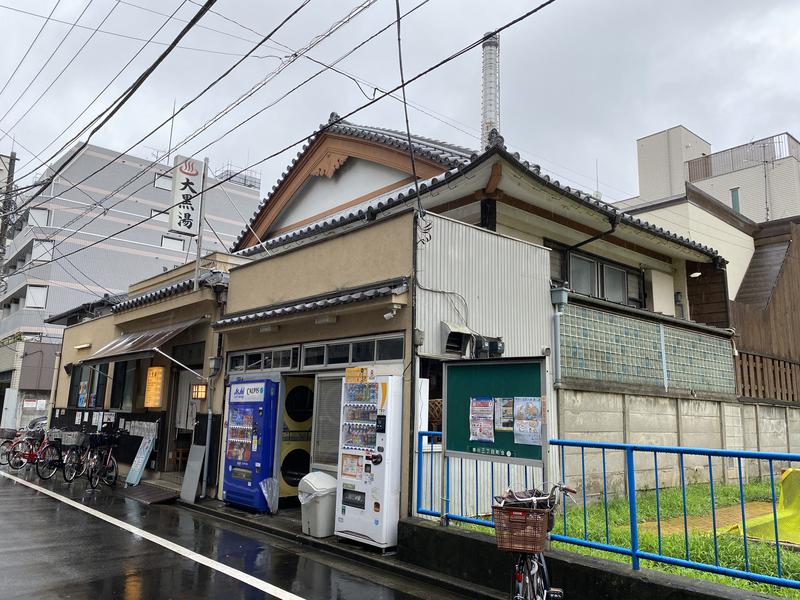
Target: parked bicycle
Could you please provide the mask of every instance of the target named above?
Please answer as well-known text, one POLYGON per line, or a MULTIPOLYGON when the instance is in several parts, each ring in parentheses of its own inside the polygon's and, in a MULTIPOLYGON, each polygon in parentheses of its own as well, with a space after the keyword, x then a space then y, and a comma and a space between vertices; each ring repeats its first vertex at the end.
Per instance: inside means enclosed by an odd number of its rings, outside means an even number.
POLYGON ((113 448, 118 446, 121 435, 129 433, 125 430, 118 429, 111 431, 106 431, 90 435, 90 444, 92 448, 89 455, 86 472, 90 485, 94 490, 98 487, 101 481, 110 487, 115 485, 118 473, 118 467, 116 459, 113 455, 113 448))
POLYGON ((66 482, 71 482, 77 477, 83 476, 86 472, 92 448, 89 442, 89 435, 85 426, 79 431, 71 431, 62 433, 62 445, 69 448, 64 456, 62 473, 63 477, 66 482))
POLYGON ((522 492, 515 492, 510 489, 494 499, 493 514, 498 549, 514 552, 514 569, 509 598, 513 600, 560 600, 564 598, 563 589, 551 587, 544 554, 547 535, 554 527, 554 512, 558 504, 566 497, 577 492, 561 483, 552 486, 549 496, 536 489, 522 492))
POLYGON ((18 471, 28 464, 35 464, 37 475, 44 480, 52 477, 61 465, 62 456, 59 442, 52 439, 54 429, 46 432, 42 429, 36 429, 25 433, 22 438, 14 442, 8 450, 8 466, 13 470, 18 471))
POLYGON ((31 420, 27 426, 19 429, 0 429, 0 437, 3 441, 0 441, 0 466, 8 465, 9 451, 15 442, 22 440, 25 436, 34 431, 41 430, 45 427, 46 419, 42 417, 38 417, 31 420))

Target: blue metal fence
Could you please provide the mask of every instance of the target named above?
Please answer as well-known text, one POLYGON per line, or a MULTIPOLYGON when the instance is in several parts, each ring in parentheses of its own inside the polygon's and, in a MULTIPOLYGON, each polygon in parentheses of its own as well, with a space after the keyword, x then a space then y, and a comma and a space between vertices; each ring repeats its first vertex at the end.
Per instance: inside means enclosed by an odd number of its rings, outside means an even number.
MULTIPOLYGON (((549 440, 560 468, 561 479, 578 489, 574 506, 567 502, 551 540, 631 557, 632 569, 639 569, 641 559, 764 583, 800 589, 800 574, 795 566, 787 567, 785 557, 785 536, 781 535, 775 470, 800 462, 799 454, 578 441, 549 440), (764 525, 760 528, 759 540, 747 532, 746 491, 751 472, 755 481, 762 481, 771 510, 770 539, 764 539, 764 525), (690 533, 687 490, 700 484, 699 497, 709 505, 711 520, 711 530, 690 533), (738 500, 736 528, 717 522, 721 491, 729 503, 738 500), (677 516, 667 522, 666 511, 677 516), (627 518, 620 525, 621 510, 627 518), (727 552, 719 551, 723 543, 727 552)), ((444 506, 445 519, 492 527, 490 501, 505 488, 524 489, 542 486, 540 470, 457 458, 447 458, 442 479, 440 432, 418 432, 416 511, 421 516, 440 517, 444 506)), ((699 491, 692 489, 695 503, 699 491)))

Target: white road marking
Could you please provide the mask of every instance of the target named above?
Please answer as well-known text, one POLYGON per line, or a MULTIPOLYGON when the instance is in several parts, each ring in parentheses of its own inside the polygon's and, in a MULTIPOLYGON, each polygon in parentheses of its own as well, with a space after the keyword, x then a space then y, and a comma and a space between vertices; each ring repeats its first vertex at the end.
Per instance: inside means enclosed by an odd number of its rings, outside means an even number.
POLYGON ((281 600, 306 600, 301 597, 246 573, 188 549, 184 547, 94 509, 42 487, 0 470, 0 475, 6 478, 28 487, 131 533, 205 566, 213 569, 267 593, 281 600))

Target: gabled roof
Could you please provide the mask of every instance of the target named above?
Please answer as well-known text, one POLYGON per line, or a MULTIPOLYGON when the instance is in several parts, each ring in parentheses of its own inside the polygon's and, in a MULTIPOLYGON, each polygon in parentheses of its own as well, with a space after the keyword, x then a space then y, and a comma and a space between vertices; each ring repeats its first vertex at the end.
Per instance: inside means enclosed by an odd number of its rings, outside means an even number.
MULTIPOLYGON (((510 153, 506 148, 503 137, 494 130, 487 150, 481 155, 474 154, 467 160, 441 174, 420 182, 419 187, 421 197, 443 186, 451 185, 455 180, 480 166, 492 157, 498 155, 522 170, 539 183, 611 219, 618 217, 620 223, 685 247, 705 255, 714 260, 721 258, 716 250, 619 210, 615 206, 602 201, 586 193, 561 184, 542 172, 540 166, 521 160, 519 153, 510 153)), ((410 185, 371 199, 346 211, 264 242, 263 245, 241 250, 240 254, 245 256, 260 253, 265 248, 269 250, 308 237, 358 221, 372 220, 376 214, 407 204, 412 200, 416 200, 416 189, 410 185)))
MULTIPOLYGON (((310 150, 323 134, 339 135, 368 141, 407 153, 409 149, 406 133, 390 129, 359 125, 343 120, 335 112, 330 115, 328 123, 322 124, 284 171, 268 195, 260 202, 253 215, 248 226, 241 231, 232 247, 233 251, 243 250, 240 245, 260 214, 262 213, 301 160, 310 150)), ((411 139, 415 156, 440 165, 442 170, 453 169, 469 163, 478 153, 473 150, 426 137, 412 134, 411 139)))

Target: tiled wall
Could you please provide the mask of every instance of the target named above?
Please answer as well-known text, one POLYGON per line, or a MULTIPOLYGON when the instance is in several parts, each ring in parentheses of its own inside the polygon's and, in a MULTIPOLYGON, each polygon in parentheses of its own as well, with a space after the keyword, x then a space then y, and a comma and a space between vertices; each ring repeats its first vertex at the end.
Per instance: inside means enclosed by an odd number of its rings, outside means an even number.
POLYGON ((587 380, 635 384, 684 391, 699 391, 709 393, 731 394, 735 393, 735 379, 731 344, 727 339, 577 305, 569 304, 565 308, 561 323, 561 380, 587 380), (665 357, 661 350, 661 327, 664 331, 665 357), (664 360, 666 361, 667 386, 664 381, 664 360))

